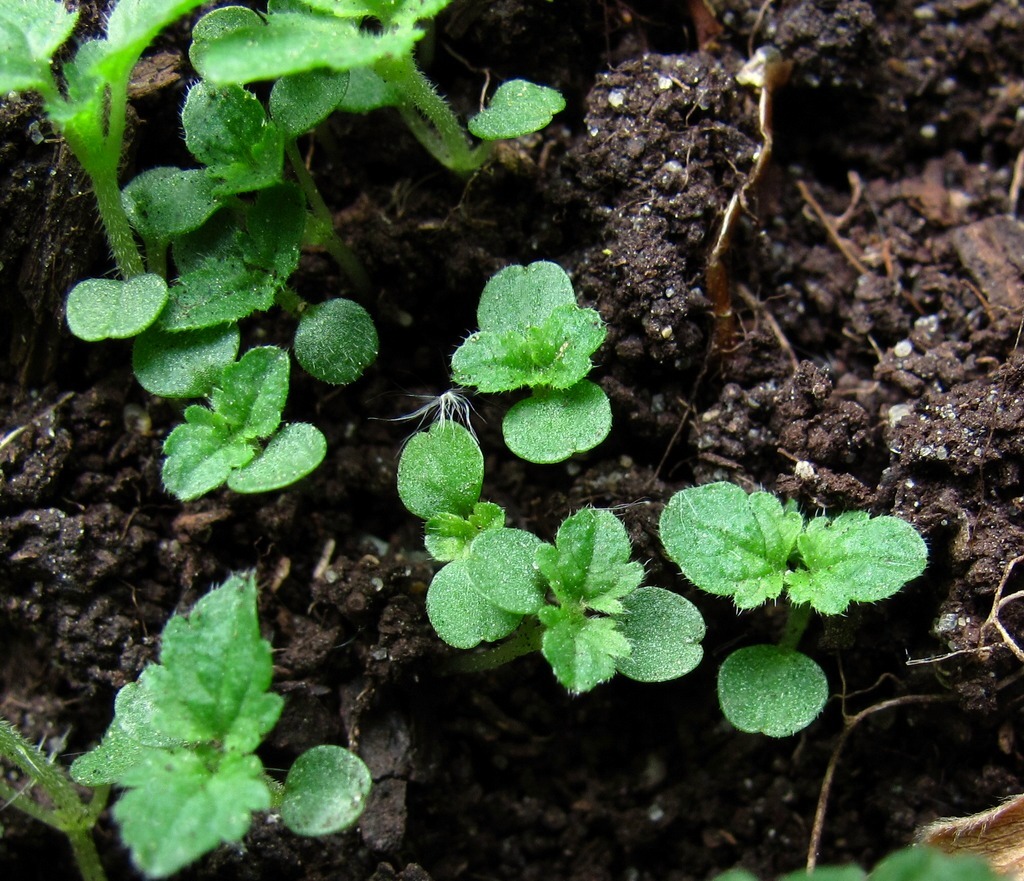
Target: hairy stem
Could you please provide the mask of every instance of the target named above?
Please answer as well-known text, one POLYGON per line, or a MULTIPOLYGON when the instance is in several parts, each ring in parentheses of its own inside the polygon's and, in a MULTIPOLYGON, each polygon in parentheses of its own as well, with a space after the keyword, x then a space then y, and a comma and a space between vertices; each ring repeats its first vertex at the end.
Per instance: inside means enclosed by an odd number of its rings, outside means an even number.
POLYGON ((371 291, 371 281, 358 257, 340 238, 334 230, 333 218, 302 158, 294 141, 287 141, 286 146, 286 154, 316 221, 314 233, 316 243, 324 247, 353 284, 361 295, 368 296, 371 291))
POLYGON ((444 661, 439 669, 445 675, 456 673, 482 672, 502 666, 517 658, 540 650, 542 629, 537 621, 523 622, 508 640, 494 647, 478 652, 459 655, 444 661))
POLYGON ((433 85, 419 69, 411 56, 384 59, 374 65, 375 71, 390 84, 403 100, 399 108, 404 120, 416 138, 438 161, 457 173, 468 174, 483 164, 489 154, 489 144, 472 147, 465 129, 446 101, 438 94, 433 85))

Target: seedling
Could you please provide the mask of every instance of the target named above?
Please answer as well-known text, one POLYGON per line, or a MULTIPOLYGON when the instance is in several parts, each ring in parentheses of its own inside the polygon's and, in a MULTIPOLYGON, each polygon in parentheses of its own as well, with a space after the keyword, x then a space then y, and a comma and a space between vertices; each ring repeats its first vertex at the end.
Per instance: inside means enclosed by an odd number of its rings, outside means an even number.
POLYGON ((271 692, 272 660, 270 644, 260 637, 254 577, 237 574, 202 598, 188 617, 173 617, 164 630, 159 664, 150 664, 136 681, 119 690, 115 704, 115 717, 100 746, 74 761, 70 772, 77 782, 90 787, 121 786, 125 789, 112 812, 136 864, 148 877, 167 877, 223 843, 240 841, 250 826, 253 813, 279 809, 283 822, 298 835, 323 835, 350 827, 361 813, 371 783, 368 770, 358 757, 337 746, 317 746, 298 757, 282 785, 268 777, 255 751, 277 720, 284 705, 281 697, 271 692))
POLYGON ((192 63, 209 81, 221 85, 277 80, 279 84, 301 76, 317 83, 337 82, 342 93, 333 104, 339 109, 362 113, 381 107, 396 107, 412 133, 437 160, 454 171, 467 174, 480 166, 489 157, 491 141, 518 137, 542 129, 566 104, 558 91, 521 80, 506 83, 497 90, 489 107, 469 122, 469 130, 486 143, 474 147, 463 124, 416 64, 413 51, 426 32, 424 28, 451 0, 273 0, 264 17, 241 7, 227 7, 208 13, 196 28, 192 63))
POLYGON ((485 669, 534 651, 541 651, 559 682, 572 692, 586 692, 618 673, 646 683, 673 679, 691 671, 700 661, 704 622, 696 608, 683 597, 657 587, 642 587, 643 567, 630 559, 631 545, 624 526, 609 510, 583 509, 565 519, 551 545, 528 531, 505 526, 505 513, 499 506, 479 500, 484 476, 483 455, 469 430, 449 420, 413 437, 405 447, 399 464, 398 489, 404 505, 425 521, 426 549, 445 565, 435 574, 427 593, 427 615, 440 638, 456 648, 471 649, 484 642, 506 641, 488 653, 465 656, 458 669, 485 669))
MULTIPOLYGON (((975 856, 949 855, 928 847, 908 847, 897 851, 884 859, 868 874, 856 866, 830 867, 816 868, 812 871, 799 870, 781 877, 777 881, 804 881, 810 877, 815 881, 998 881, 1005 876, 998 874, 983 860, 975 856)), ((716 881, 759 881, 754 875, 744 870, 736 869, 717 876, 716 881)))
POLYGON ((469 336, 451 358, 454 380, 482 392, 506 392, 528 387, 532 394, 512 406, 503 420, 503 435, 514 454, 534 463, 554 463, 598 445, 607 435, 611 426, 611 406, 602 388, 585 378, 592 368, 591 357, 605 339, 606 329, 597 311, 578 307, 569 276, 555 263, 539 261, 526 266, 508 266, 489 280, 482 293, 477 313, 480 330, 469 336))
POLYGON ((731 597, 739 610, 752 609, 785 594, 790 605, 787 629, 779 644, 743 647, 726 658, 719 671, 718 694, 724 715, 740 730, 784 737, 803 729, 820 714, 828 695, 827 677, 818 664, 796 650, 813 610, 825 615, 842 615, 852 602, 875 602, 890 596, 923 572, 928 555, 924 540, 909 523, 891 516, 870 517, 866 512, 848 512, 833 518, 816 517, 806 522, 792 503, 785 505, 765 491, 749 494, 733 484, 715 483, 680 491, 671 498, 660 520, 661 537, 669 556, 697 587, 712 594, 731 597))

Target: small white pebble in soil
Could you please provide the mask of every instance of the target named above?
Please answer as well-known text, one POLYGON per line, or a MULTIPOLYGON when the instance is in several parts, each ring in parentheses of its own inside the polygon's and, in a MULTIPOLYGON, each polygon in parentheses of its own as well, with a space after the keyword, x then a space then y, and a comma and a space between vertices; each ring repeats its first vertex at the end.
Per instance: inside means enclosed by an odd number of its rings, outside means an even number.
POLYGON ((897 343, 893 348, 893 353, 896 358, 905 358, 911 355, 913 351, 913 345, 910 340, 905 339, 897 343))
POLYGON ((794 472, 795 476, 803 480, 808 480, 813 479, 816 475, 816 470, 811 462, 804 460, 799 460, 794 467, 794 472))
POLYGON ((673 82, 671 78, 664 76, 660 76, 657 81, 657 87, 659 91, 666 91, 672 88, 673 82))
POLYGON ((620 90, 611 90, 608 95, 608 104, 613 108, 619 109, 624 105, 625 97, 624 93, 620 90))
POLYGON ((888 412, 888 421, 890 426, 894 427, 901 421, 912 413, 912 409, 911 405, 905 404, 898 404, 891 406, 888 412))

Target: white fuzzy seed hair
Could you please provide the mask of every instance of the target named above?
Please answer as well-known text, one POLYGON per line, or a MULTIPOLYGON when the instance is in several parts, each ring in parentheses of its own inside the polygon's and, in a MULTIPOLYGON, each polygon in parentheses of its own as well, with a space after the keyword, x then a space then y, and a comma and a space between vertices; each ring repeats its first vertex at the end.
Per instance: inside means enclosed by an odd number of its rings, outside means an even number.
POLYGON ((419 395, 410 395, 415 399, 425 401, 420 407, 407 414, 391 418, 389 421, 404 422, 417 420, 416 431, 420 431, 429 423, 443 426, 450 422, 458 423, 467 429, 476 440, 476 435, 470 419, 475 410, 470 400, 472 392, 464 388, 454 387, 437 396, 419 395))

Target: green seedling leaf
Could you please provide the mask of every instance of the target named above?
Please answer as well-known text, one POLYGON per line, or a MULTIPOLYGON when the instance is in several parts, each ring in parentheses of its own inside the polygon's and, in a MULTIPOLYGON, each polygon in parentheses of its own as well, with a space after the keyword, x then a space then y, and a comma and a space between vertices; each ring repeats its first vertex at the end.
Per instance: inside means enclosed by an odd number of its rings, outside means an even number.
POLYGON ((316 469, 325 457, 327 446, 325 436, 315 427, 306 423, 292 423, 283 427, 272 436, 266 448, 247 465, 231 472, 227 479, 228 488, 240 493, 253 493, 273 491, 291 485, 316 469))
POLYGON ((444 513, 435 514, 426 521, 424 542, 427 550, 434 559, 445 562, 462 558, 468 555, 471 544, 478 534, 489 529, 499 529, 505 526, 505 512, 500 506, 487 502, 477 502, 473 507, 473 512, 465 518, 451 513, 444 513))
POLYGON ((188 617, 174 616, 164 629, 159 664, 148 668, 144 683, 154 705, 153 725, 165 735, 193 743, 216 743, 227 751, 253 752, 276 722, 284 705, 280 696, 268 692, 272 676, 271 646, 260 635, 256 604, 257 589, 252 573, 232 576, 224 584, 201 599, 188 617))
POLYGON ((125 281, 113 279, 88 279, 77 284, 69 294, 66 307, 68 325, 73 334, 83 340, 96 341, 111 338, 127 338, 137 335, 154 323, 168 299, 168 288, 163 278, 154 274, 144 274, 125 281))
POLYGON ((195 53, 193 60, 203 77, 214 83, 237 84, 268 80, 318 69, 341 71, 368 66, 383 58, 408 55, 423 32, 411 27, 377 33, 361 30, 357 22, 344 18, 304 13, 278 12, 268 16, 263 23, 235 29, 203 41, 202 48, 195 53))
POLYGON ((51 0, 5 0, 0 5, 0 93, 32 91, 36 90, 51 94, 56 90, 50 67, 51 58, 71 35, 78 17, 78 11, 67 11, 62 3, 51 0))
POLYGON ((133 350, 133 369, 140 384, 151 394, 172 398, 200 397, 208 394, 226 366, 234 361, 240 347, 240 333, 235 325, 223 326, 172 334, 153 326, 136 338, 133 350))
POLYGON ((592 368, 591 356, 600 346, 607 334, 598 312, 580 308, 574 303, 556 307, 537 324, 500 332, 480 331, 470 336, 458 349, 452 359, 453 376, 458 383, 473 386, 484 392, 497 392, 513 390, 524 386, 566 389, 578 383, 592 368))
POLYGON ((890 516, 871 517, 865 512, 847 512, 833 519, 817 518, 811 520, 797 541, 797 548, 805 568, 791 572, 787 580, 788 593, 794 603, 807 603, 823 614, 842 614, 851 602, 875 602, 890 596, 923 572, 927 561, 927 548, 922 538, 909 522, 890 516))
POLYGON ((598 445, 609 433, 612 420, 610 402, 601 387, 588 380, 583 380, 568 389, 536 394, 517 403, 506 413, 502 428, 505 441, 511 451, 525 460, 540 464, 548 464, 562 461, 577 453, 587 451, 598 445))
POLYGON ((714 483, 681 491, 671 498, 661 517, 660 533, 668 555, 697 587, 712 594, 732 597, 738 608, 752 608, 779 596, 783 588, 789 558, 802 527, 802 519, 798 512, 784 510, 782 504, 772 495, 762 492, 748 494, 740 487, 726 483, 714 483))
POLYGON ((212 770, 198 753, 187 750, 176 750, 149 757, 126 776, 122 783, 131 787, 120 799, 112 811, 121 829, 122 840, 129 846, 134 863, 149 877, 161 878, 169 876, 222 843, 239 841, 250 827, 252 812, 269 810, 272 798, 259 759, 253 755, 228 755, 212 770))
POLYGON ((540 620, 546 625, 542 638, 542 654, 550 664, 559 682, 572 693, 583 693, 615 676, 617 662, 629 655, 630 647, 626 637, 620 632, 616 620, 606 617, 587 617, 564 608, 549 606, 543 609, 540 620))
POLYGON ((540 326, 557 307, 577 304, 570 278, 560 266, 550 261, 537 261, 526 266, 512 265, 501 270, 488 281, 482 293, 477 313, 480 330, 497 333, 521 331, 524 327, 540 326))
POLYGON ((400 96, 385 80, 369 68, 358 68, 349 71, 348 87, 343 97, 339 102, 336 109, 343 112, 364 114, 376 109, 394 106, 400 103, 400 96))
POLYGON ((351 300, 337 298, 309 307, 301 315, 294 342, 296 359, 308 373, 323 381, 343 385, 355 381, 376 358, 378 350, 378 337, 371 317, 363 307, 351 300))
POLYGON ((285 183, 267 188, 258 193, 246 220, 248 238, 245 244, 245 259, 248 264, 256 266, 274 275, 283 283, 297 269, 307 216, 303 194, 295 184, 285 183))
POLYGON ((211 217, 221 204, 214 194, 214 181, 204 168, 186 170, 170 167, 157 167, 144 172, 134 178, 122 191, 122 202, 132 225, 144 240, 163 243, 199 228, 211 217))
POLYGON ((349 71, 311 70, 280 78, 272 87, 269 100, 269 109, 272 120, 283 129, 288 138, 294 139, 322 123, 341 103, 348 91, 350 75, 349 71))
POLYGON ((828 683, 824 671, 810 658, 798 652, 771 645, 756 645, 734 651, 721 665, 718 677, 718 696, 724 715, 739 730, 750 733, 761 733, 774 737, 786 737, 803 729, 819 715, 828 697, 828 683))
POLYGON ((186 423, 175 427, 163 444, 164 461, 161 474, 165 489, 183 501, 191 501, 224 484, 231 472, 248 464, 256 454, 255 447, 243 438, 235 437, 227 425, 197 422, 211 412, 202 407, 194 406, 186 409, 186 423))
POLYGON ((211 403, 215 412, 225 420, 245 440, 270 436, 281 422, 281 413, 287 398, 290 365, 287 353, 277 347, 267 346, 249 350, 239 361, 225 367, 219 384, 211 393, 211 403))
POLYGON ((477 137, 487 141, 514 138, 540 130, 549 124, 553 116, 565 109, 565 100, 558 91, 523 80, 515 80, 505 83, 498 88, 486 109, 470 120, 468 124, 469 130, 477 137))
POLYGON ((428 520, 440 514, 450 514, 465 519, 473 512, 481 493, 484 470, 483 456, 475 439, 467 429, 456 422, 435 423, 428 431, 415 434, 404 447, 399 463, 397 480, 399 496, 406 508, 416 516, 428 520))
POLYGON ((500 608, 479 593, 469 572, 467 560, 457 560, 446 564, 433 578, 427 592, 426 609, 429 621, 439 637, 450 646, 469 650, 483 642, 494 642, 507 636, 519 626, 523 616, 500 608))
POLYGON ((630 560, 632 547, 624 526, 611 511, 585 508, 568 517, 559 528, 554 546, 545 544, 537 549, 536 564, 560 603, 581 603, 589 609, 608 614, 618 613, 624 610, 620 599, 635 590, 643 579, 643 566, 630 560))
POLYGON ((306 836, 320 836, 346 829, 356 822, 363 810, 372 784, 370 773, 365 764, 351 752, 338 746, 322 745, 308 750, 298 757, 290 769, 286 779, 281 814, 284 823, 295 833, 306 836))
POLYGON ((877 865, 869 876, 869 881, 1000 881, 1007 876, 998 873, 980 856, 964 854, 947 854, 933 848, 917 846, 903 849, 889 856, 877 865))
POLYGON ((622 612, 616 616, 619 631, 630 644, 630 653, 616 660, 617 670, 632 679, 642 682, 660 682, 683 676, 697 667, 704 655, 700 643, 706 632, 705 623, 700 613, 692 603, 675 593, 656 587, 642 587, 629 593, 622 601, 622 612))
POLYGON ((535 554, 542 541, 533 534, 519 529, 504 528, 485 530, 473 541, 469 557, 465 561, 465 568, 474 589, 482 596, 500 609, 519 615, 536 614, 544 604, 544 590, 540 583, 534 563, 535 554))
POLYGON ((189 91, 182 113, 186 145, 192 154, 209 168, 209 172, 216 182, 215 194, 220 195, 258 190, 282 181, 285 138, 281 130, 269 120, 258 98, 240 86, 231 85, 216 87, 201 80, 189 91))

